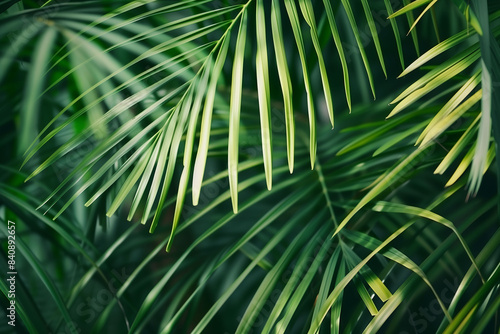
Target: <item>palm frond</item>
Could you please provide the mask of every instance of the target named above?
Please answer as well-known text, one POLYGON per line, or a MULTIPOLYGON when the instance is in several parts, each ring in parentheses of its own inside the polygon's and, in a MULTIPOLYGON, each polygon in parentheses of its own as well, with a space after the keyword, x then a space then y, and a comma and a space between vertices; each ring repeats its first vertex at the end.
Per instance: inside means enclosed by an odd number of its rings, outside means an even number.
MULTIPOLYGON (((492 107, 495 111, 497 107, 491 96, 491 73, 497 72, 491 60, 498 58, 498 11, 488 15, 488 9, 486 4, 475 4, 473 11, 475 13, 472 26, 476 28, 475 32, 471 32, 467 29, 443 41, 425 53, 404 70, 401 77, 422 66, 441 54, 450 50, 454 50, 467 41, 474 41, 472 45, 434 68, 402 93, 391 103, 398 103, 388 117, 392 117, 425 95, 435 91, 438 87, 456 79, 458 75, 474 65, 470 78, 466 81, 462 80, 463 85, 433 118, 420 137, 417 143, 423 145, 436 138, 454 124, 477 104, 481 102, 480 122, 477 126, 478 136, 474 150, 473 157, 467 156, 472 162, 469 177, 469 196, 477 194, 489 158, 488 151, 491 146, 492 124, 492 112, 492 107), (477 90, 478 85, 481 84, 481 88, 477 90)), ((403 8, 391 17, 395 17, 427 3, 428 1, 417 2, 403 8)), ((432 1, 422 13, 420 17, 436 2, 432 1)), ((452 177, 451 185, 458 177, 452 177)), ((457 170, 457 176, 464 172, 457 170)), ((458 154, 456 145, 454 155, 458 154)))
MULTIPOLYGON (((291 87, 286 68, 287 56, 283 47, 284 39, 280 5, 276 0, 271 8, 258 1, 198 13, 196 9, 211 5, 208 0, 203 2, 184 1, 134 14, 138 9, 146 9, 146 4, 123 4, 103 17, 93 14, 98 8, 88 7, 89 14, 74 14, 78 6, 51 7, 49 2, 45 8, 46 20, 51 21, 45 27, 51 39, 62 38, 66 41, 50 62, 42 57, 36 58, 40 65, 33 68, 48 76, 68 60, 72 63, 71 67, 60 75, 43 93, 47 94, 60 86, 71 77, 76 78, 78 90, 70 103, 58 113, 38 136, 38 142, 27 151, 26 162, 73 122, 83 117, 88 118, 88 129, 80 133, 53 154, 33 172, 30 178, 39 174, 67 152, 93 137, 114 139, 102 145, 100 157, 94 157, 93 164, 80 168, 79 174, 91 173, 119 142, 128 142, 130 148, 137 151, 130 157, 131 152, 113 158, 126 160, 121 170, 124 178, 135 163, 141 160, 140 168, 135 169, 115 204, 129 196, 139 179, 143 188, 152 176, 152 183, 142 218, 143 224, 158 199, 159 208, 168 191, 175 168, 175 153, 182 141, 172 139, 185 134, 187 126, 186 120, 198 117, 198 103, 204 103, 200 138, 196 156, 193 172, 193 200, 196 204, 204 173, 212 124, 212 117, 218 93, 216 89, 218 83, 226 75, 223 66, 227 63, 228 51, 234 47, 236 51, 231 84, 230 120, 228 148, 233 207, 237 211, 237 154, 240 123, 237 112, 241 104, 241 93, 236 93, 243 88, 243 61, 246 57, 244 41, 247 37, 257 41, 257 61, 255 69, 259 91, 263 153, 268 186, 272 185, 271 125, 269 121, 270 91, 264 86, 271 74, 266 60, 275 58, 283 92, 282 100, 286 108, 289 167, 293 171, 294 139, 291 87), (185 83, 179 89, 164 96, 151 105, 144 105, 145 95, 153 98, 162 91, 162 87, 173 82, 185 83), (171 16, 181 12, 185 17, 149 28, 144 20, 162 14, 171 16), (120 49, 131 55, 130 60, 120 64, 110 58, 120 49), (270 30, 274 46, 271 57, 266 40, 270 30), (151 62, 152 67, 145 71, 136 72, 135 67, 151 62), (208 22, 226 14, 229 19, 212 24, 208 22), (137 132, 137 126, 127 126, 138 123, 144 124, 146 132, 137 132), (254 20, 258 30, 254 33, 250 30, 249 19, 254 20), (239 39, 235 47, 231 44, 230 37, 238 33, 239 39), (265 18, 271 12, 272 29, 265 29, 269 23, 265 18), (162 73, 170 74, 151 84, 147 81, 157 78, 162 73), (157 150, 143 146, 154 141, 157 150), (151 43, 158 43, 148 50, 142 47, 151 43), (172 114, 159 122, 158 115, 172 114), (106 47, 97 46, 96 41, 105 41, 106 47), (58 122, 64 114, 70 116, 66 121, 58 122), (149 119, 155 119, 152 127, 146 126, 149 119), (206 44, 197 44, 207 38, 212 40, 206 44), (76 17, 78 21, 67 21, 68 17, 76 17), (156 172, 149 177, 151 166, 156 172), (211 83, 204 89, 206 79, 211 83), (168 173, 161 172, 168 165, 168 173), (127 98, 129 90, 134 94, 127 98), (195 108, 190 108, 195 99, 195 108), (140 109, 131 112, 131 107, 140 109), (174 55, 178 50, 182 56, 174 55), (183 32, 189 27, 191 31, 183 32)), ((304 21, 309 28, 310 39, 315 50, 328 113, 333 127, 333 100, 314 10, 310 1, 300 1, 300 11, 292 1, 285 1, 285 6, 301 59, 303 77, 308 95, 311 165, 314 166, 316 145, 316 104, 309 76, 310 66, 304 52, 308 44, 303 32, 304 21)), ((343 65, 345 89, 348 106, 350 102, 349 74, 331 4, 324 2, 332 35, 343 65)), ((372 90, 375 95, 370 67, 349 2, 343 2, 369 77, 372 90)), ((370 8, 367 2, 361 2, 383 69, 384 65, 381 49, 370 8)), ((43 89, 28 86, 25 94, 30 94, 25 110, 36 111, 33 105, 43 89)), ((104 165, 92 180, 89 185, 102 178, 109 167, 104 165)), ((146 201, 146 193, 136 192, 136 203, 146 201)), ((160 215, 156 215, 152 222, 151 231, 155 228, 160 215)), ((55 191, 44 203, 60 196, 55 191)), ((9 21, 12 30, 16 28, 16 23, 9 21)), ((184 190, 179 190, 180 204, 184 190)), ((41 38, 40 45, 49 45, 41 38)), ((117 209, 114 204, 110 213, 117 209)), ((94 195, 88 204, 96 199, 94 195)))
MULTIPOLYGON (((451 16, 448 5, 432 0, 375 3, 364 0, 313 2, 309 0, 183 1, 164 2, 146 1, 47 2, 40 8, 25 3, 11 8, 0 18, 1 40, 9 42, 0 57, 0 95, 4 116, 0 124, 9 134, 0 140, 18 151, 7 150, 0 166, 0 221, 16 220, 21 228, 17 231, 19 276, 18 315, 30 332, 58 332, 64 329, 95 333, 114 331, 176 333, 234 332, 239 333, 436 331, 440 332, 497 330, 494 320, 498 309, 498 191, 488 181, 498 177, 498 96, 495 92, 500 61, 498 44, 500 9, 497 4, 456 0, 451 16), (432 305, 436 319, 421 328, 412 309, 432 305), (447 14, 455 25, 447 27, 435 19, 447 14), (383 101, 359 102, 370 93, 383 101), (417 56, 407 67, 404 60, 412 58, 407 42, 417 56), (403 25, 413 41, 401 35, 403 25), (401 65, 400 81, 392 80, 401 65), (107 299, 89 308, 89 301, 107 299), (143 224, 120 224, 127 220, 143 224)), ((9 288, 3 279, 0 288, 8 303, 9 288)), ((3 223, 1 241, 6 244, 8 231, 3 223)), ((0 265, 7 269, 6 255, 0 265)))

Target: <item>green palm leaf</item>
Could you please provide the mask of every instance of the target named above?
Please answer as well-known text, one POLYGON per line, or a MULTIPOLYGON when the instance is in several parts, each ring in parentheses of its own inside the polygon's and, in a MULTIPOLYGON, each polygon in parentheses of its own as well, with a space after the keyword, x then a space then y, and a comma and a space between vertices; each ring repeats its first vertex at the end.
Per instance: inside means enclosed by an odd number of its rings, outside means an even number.
MULTIPOLYGON (((284 0, 188 1, 95 1, 83 3, 46 1, 41 7, 33 2, 0 2, 0 38, 6 46, 0 52, 0 79, 4 157, 0 158, 0 222, 16 220, 19 323, 31 332, 127 332, 192 333, 229 332, 244 333, 421 331, 412 310, 433 305, 436 321, 426 323, 426 331, 497 331, 498 239, 498 179, 498 100, 500 9, 497 3, 455 0, 452 5, 435 0, 393 2, 284 0), (444 294, 443 281, 457 283, 444 294), (369 90, 382 101, 367 101, 369 90)), ((9 286, 2 283, 0 289, 9 304, 9 286)), ((9 255, 3 257, 2 268, 8 267, 9 255)))

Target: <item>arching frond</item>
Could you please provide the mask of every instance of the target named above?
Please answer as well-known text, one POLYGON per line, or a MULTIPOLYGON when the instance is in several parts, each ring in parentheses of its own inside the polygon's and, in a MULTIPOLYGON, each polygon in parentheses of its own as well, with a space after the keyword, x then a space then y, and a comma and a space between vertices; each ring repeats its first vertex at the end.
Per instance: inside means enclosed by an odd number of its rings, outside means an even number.
MULTIPOLYGON (((43 46, 46 57, 51 49, 59 48, 53 59, 37 56, 31 67, 27 80, 40 86, 26 86, 24 111, 21 116, 32 121, 25 124, 20 147, 28 148, 25 163, 75 122, 86 123, 85 130, 76 132, 68 142, 54 151, 28 178, 38 175, 71 150, 95 138, 103 142, 92 152, 44 203, 54 202, 73 186, 77 190, 60 212, 97 182, 105 184, 86 204, 91 205, 97 197, 125 180, 108 214, 112 214, 123 200, 136 192, 129 218, 133 217, 139 206, 145 205, 140 222, 146 223, 152 210, 156 210, 151 226, 152 232, 159 220, 161 208, 173 181, 180 147, 184 144, 184 178, 178 192, 179 212, 191 170, 193 174, 193 203, 197 203, 204 174, 213 124, 217 121, 228 122, 228 168, 234 211, 238 208, 238 167, 239 138, 243 130, 239 116, 246 82, 256 82, 261 123, 262 148, 267 185, 271 188, 273 163, 270 114, 271 100, 280 99, 285 106, 289 170, 294 170, 295 140, 294 120, 301 108, 294 108, 292 89, 296 92, 303 88, 291 85, 288 65, 291 54, 287 39, 293 34, 296 44, 292 49, 298 51, 305 86, 310 132, 310 158, 312 167, 316 159, 316 115, 323 99, 332 127, 334 123, 333 98, 336 93, 331 86, 324 48, 326 40, 320 40, 321 34, 329 34, 339 55, 343 71, 344 89, 349 107, 351 103, 349 73, 335 11, 345 10, 350 27, 355 38, 374 96, 375 90, 370 63, 364 50, 366 42, 358 29, 361 23, 353 15, 353 4, 344 0, 341 7, 334 9, 328 1, 323 2, 327 22, 318 27, 317 10, 310 1, 299 1, 298 8, 294 1, 274 2, 250 1, 218 7, 210 1, 184 1, 150 7, 153 2, 119 4, 108 14, 101 16, 99 7, 88 6, 83 14, 80 5, 67 5, 63 7, 49 3, 39 12, 43 17, 32 22, 45 30, 37 45, 43 46), (39 98, 63 87, 72 77, 77 83, 76 90, 69 92, 69 101, 45 127, 30 147, 35 135, 35 114, 40 102, 39 98), (269 79, 278 75, 283 96, 269 86, 269 79), (56 78, 45 88, 34 78, 40 76, 56 78), (316 68, 320 71, 321 82, 312 82, 311 72, 316 68), (199 131, 199 140, 184 140, 187 131, 191 137, 199 131), (318 84, 323 88, 323 98, 312 91, 318 84), (230 102, 225 98, 221 86, 231 90, 230 102), (112 179, 107 179, 106 174, 112 168, 118 168, 112 179), (153 27, 147 20, 162 22, 153 27), (195 152, 196 158, 191 168, 191 156, 195 152), (244 65, 255 60, 255 66, 244 65), (315 57, 307 50, 315 49, 315 57), (89 179, 81 185, 82 177, 89 179), (230 40, 237 36, 236 44, 230 40)), ((385 73, 384 60, 375 22, 368 2, 362 0, 361 5, 382 67, 385 73)), ((14 32, 29 13, 19 12, 2 23, 9 30, 14 32)), ((9 51, 6 62, 16 57, 16 50, 9 51)), ((15 36, 14 44, 20 43, 24 36, 15 36)), ((173 224, 178 225, 178 213, 173 224)), ((35 49, 35 55, 43 51, 35 49)))

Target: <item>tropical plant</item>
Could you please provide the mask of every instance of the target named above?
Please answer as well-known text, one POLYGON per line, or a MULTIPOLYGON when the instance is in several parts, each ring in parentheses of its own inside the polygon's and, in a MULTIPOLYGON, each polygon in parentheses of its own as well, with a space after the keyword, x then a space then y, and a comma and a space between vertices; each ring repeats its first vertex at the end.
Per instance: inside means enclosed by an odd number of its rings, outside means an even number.
POLYGON ((500 272, 499 179, 498 145, 500 133, 500 2, 476 0, 352 1, 271 0, 97 1, 78 2, 51 0, 46 1, 0 1, 2 50, 0 60, 3 153, 1 160, 0 205, 4 248, 0 283, 3 311, 16 301, 16 327, 2 320, 1 332, 60 333, 234 333, 411 333, 498 333, 500 272), (15 226, 15 259, 8 249, 11 224, 15 226), (15 297, 7 276, 15 270, 15 297))

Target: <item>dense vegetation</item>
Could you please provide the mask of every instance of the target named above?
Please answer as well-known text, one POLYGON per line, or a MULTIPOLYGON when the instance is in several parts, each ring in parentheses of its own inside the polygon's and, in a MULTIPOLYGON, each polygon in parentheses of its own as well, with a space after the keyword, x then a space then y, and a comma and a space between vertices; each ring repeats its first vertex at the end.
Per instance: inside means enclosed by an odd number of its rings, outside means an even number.
POLYGON ((500 281, 499 169, 498 146, 500 131, 500 2, 483 0, 340 0, 300 0, 68 1, 62 0, 34 1, 0 0, 0 100, 1 116, 0 208, 2 255, 0 270, 1 308, 0 332, 61 333, 425 333, 495 333, 499 331, 500 281), (15 297, 10 296, 9 269, 9 221, 15 223, 15 297), (16 303, 16 327, 7 324, 11 299, 16 303))

